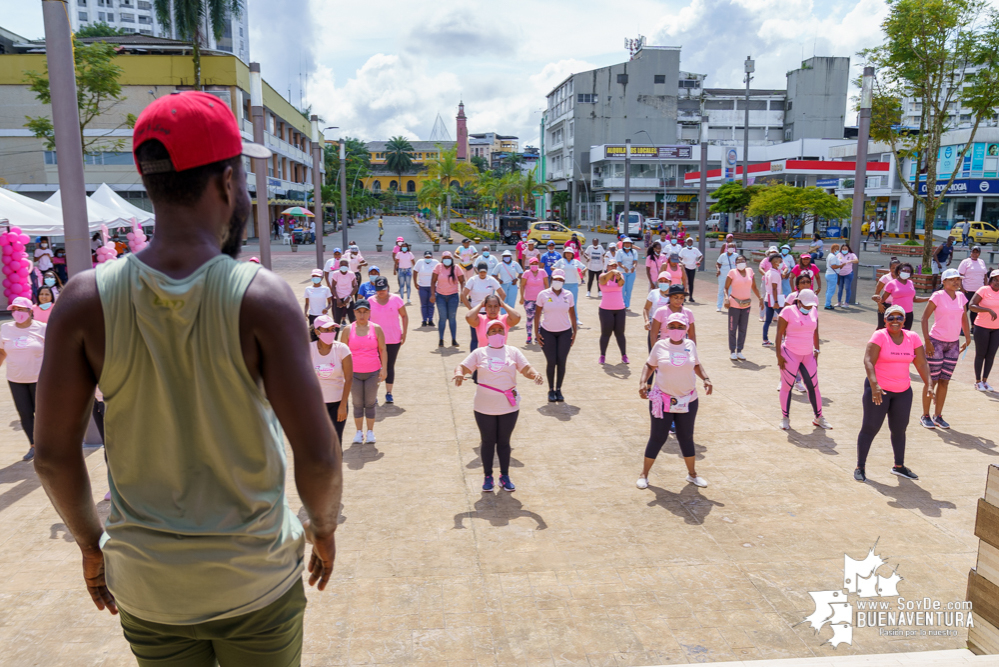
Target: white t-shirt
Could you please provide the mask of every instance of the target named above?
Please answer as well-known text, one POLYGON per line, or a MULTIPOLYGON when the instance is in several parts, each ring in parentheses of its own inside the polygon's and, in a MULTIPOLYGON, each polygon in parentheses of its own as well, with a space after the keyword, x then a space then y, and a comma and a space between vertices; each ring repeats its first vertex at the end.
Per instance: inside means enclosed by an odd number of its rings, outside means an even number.
POLYGON ((493 389, 504 390, 514 389, 516 385, 517 373, 528 365, 528 361, 519 348, 506 345, 502 348, 479 347, 468 355, 461 365, 470 370, 478 372, 478 384, 473 405, 473 411, 486 415, 498 415, 507 414, 519 410, 519 405, 511 405, 506 395, 493 389), (490 389, 483 385, 495 388, 490 389))
POLYGON ((649 310, 649 317, 650 321, 653 319, 658 309, 669 304, 669 297, 659 289, 650 290, 646 300, 652 304, 649 310))
POLYGON ((783 290, 783 283, 781 273, 777 268, 771 268, 765 272, 763 279, 765 294, 765 303, 772 308, 782 307, 784 299, 783 290), (773 287, 776 286, 776 291, 778 299, 777 304, 773 303, 773 287))
POLYGON ((569 309, 575 305, 572 293, 563 288, 558 295, 551 288, 540 291, 534 303, 543 309, 540 327, 553 333, 564 331, 572 328, 572 323, 569 316, 569 309))
POLYGON ((332 342, 330 352, 325 356, 321 355, 318 348, 319 342, 315 341, 310 344, 312 362, 321 387, 324 403, 333 403, 342 400, 344 386, 343 359, 351 355, 348 345, 338 341, 332 342))
POLYGON ((687 269, 694 270, 698 268, 700 260, 703 255, 697 247, 691 246, 684 246, 678 253, 683 266, 687 269))
POLYGON ((517 262, 511 261, 510 263, 502 262, 498 263, 496 267, 492 270, 492 275, 496 277, 502 284, 511 284, 515 283, 519 280, 519 276, 523 273, 523 270, 517 262))
POLYGON ((465 286, 469 290, 468 299, 473 305, 477 304, 487 296, 496 292, 500 287, 500 282, 493 277, 488 276, 484 279, 477 274, 466 281, 465 286))
POLYGON ((417 285, 424 287, 431 287, 432 276, 434 269, 440 262, 432 258, 424 258, 417 261, 414 266, 414 270, 417 274, 417 285))
POLYGON ((339 267, 340 259, 330 258, 325 262, 324 269, 327 279, 331 278, 330 274, 336 271, 339 267))
POLYGON ((583 263, 578 260, 573 259, 568 261, 564 257, 553 264, 553 270, 560 269, 565 273, 564 283, 569 284, 578 284, 580 281, 579 270, 585 270, 583 263))
POLYGON ((33 320, 28 327, 20 328, 13 322, 6 322, 0 326, 0 347, 7 353, 6 362, 7 378, 10 382, 27 384, 37 382, 43 358, 46 324, 33 320))
POLYGON ((657 369, 655 376, 655 382, 662 392, 671 396, 682 397, 694 392, 696 397, 696 377, 694 369, 698 362, 696 345, 690 339, 685 339, 682 345, 673 344, 668 338, 655 343, 646 362, 649 366, 657 369))
POLYGON ((332 297, 332 292, 327 286, 323 285, 317 286, 310 286, 305 289, 305 297, 308 302, 310 315, 318 316, 323 314, 323 310, 327 307, 327 300, 332 297))
POLYGON ((35 263, 38 269, 43 272, 51 269, 53 265, 52 260, 54 254, 51 248, 52 247, 44 248, 39 247, 34 250, 35 263))
POLYGON ((606 252, 603 247, 599 245, 595 246, 590 245, 585 248, 582 253, 583 257, 587 260, 587 268, 592 271, 601 271, 605 268, 603 262, 603 258, 606 252))

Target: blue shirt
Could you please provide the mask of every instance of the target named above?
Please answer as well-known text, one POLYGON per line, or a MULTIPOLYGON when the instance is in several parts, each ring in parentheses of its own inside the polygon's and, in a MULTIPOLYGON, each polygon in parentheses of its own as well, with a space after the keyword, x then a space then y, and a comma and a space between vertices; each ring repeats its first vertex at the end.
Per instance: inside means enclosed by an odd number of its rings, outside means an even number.
POLYGON ((550 278, 552 273, 554 264, 561 259, 561 254, 553 251, 549 251, 540 256, 540 261, 542 264, 544 269, 550 278))
POLYGON ((373 284, 369 281, 368 281, 361 284, 358 289, 358 294, 359 298, 370 299, 374 297, 376 293, 376 290, 373 284))

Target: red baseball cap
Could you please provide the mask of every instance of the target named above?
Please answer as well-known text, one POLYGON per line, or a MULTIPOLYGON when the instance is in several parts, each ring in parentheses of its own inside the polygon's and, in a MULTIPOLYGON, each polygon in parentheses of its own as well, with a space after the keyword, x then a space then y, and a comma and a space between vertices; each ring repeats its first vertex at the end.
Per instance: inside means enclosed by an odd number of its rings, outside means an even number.
POLYGON ((256 158, 270 158, 272 154, 265 146, 243 141, 235 116, 227 103, 215 96, 199 91, 176 91, 154 101, 141 112, 135 124, 133 135, 133 155, 140 174, 148 174, 187 170, 240 155, 256 158), (134 153, 146 140, 159 140, 169 153, 170 160, 140 163, 134 153))

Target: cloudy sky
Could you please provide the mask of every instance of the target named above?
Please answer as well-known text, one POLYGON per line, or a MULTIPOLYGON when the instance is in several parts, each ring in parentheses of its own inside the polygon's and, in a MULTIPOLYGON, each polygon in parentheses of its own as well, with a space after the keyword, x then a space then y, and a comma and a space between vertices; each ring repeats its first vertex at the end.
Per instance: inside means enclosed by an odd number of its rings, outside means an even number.
MULTIPOLYGON (((568 75, 625 60, 624 38, 645 35, 649 45, 681 46, 681 69, 707 74, 709 87, 737 87, 742 80, 742 62, 748 54, 756 59, 755 87, 784 88, 786 72, 810 56, 851 56, 856 74, 859 63, 853 54, 880 41, 879 24, 887 9, 883 0, 630 0, 620 3, 603 0, 437 0, 433 3, 386 0, 369 4, 327 0, 243 0, 248 3, 251 59, 260 61, 265 78, 297 104, 301 98, 323 117, 327 125, 340 126, 346 134, 370 141, 400 134, 413 139, 428 139, 437 113, 442 115, 453 138, 458 100, 464 101, 471 132, 493 131, 520 136, 522 144, 537 144, 539 116, 548 92, 568 75)), ((28 37, 42 36, 39 2, 25 2, 7 12, 0 25, 28 37)))

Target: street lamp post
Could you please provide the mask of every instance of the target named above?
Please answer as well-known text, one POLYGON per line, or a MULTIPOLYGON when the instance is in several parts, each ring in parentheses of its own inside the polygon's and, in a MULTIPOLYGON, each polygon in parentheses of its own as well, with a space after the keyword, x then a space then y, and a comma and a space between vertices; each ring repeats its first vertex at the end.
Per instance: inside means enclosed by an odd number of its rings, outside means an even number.
POLYGON ((705 270, 707 263, 703 261, 706 245, 706 225, 708 204, 707 199, 707 165, 708 147, 707 138, 708 116, 702 114, 700 128, 700 155, 699 204, 698 211, 699 231, 698 244, 702 257, 702 262, 699 270, 705 270))
MULTIPOLYGON (((866 168, 872 108, 872 103, 874 68, 869 66, 864 68, 863 73, 860 107, 858 121, 858 137, 851 223, 850 247, 854 252, 860 246, 865 202, 866 168)), ((852 277, 854 304, 857 304, 857 277, 858 271, 854 270, 852 277)))
POLYGON ((341 138, 339 142, 340 177, 342 234, 343 250, 345 254, 349 244, 347 222, 348 218, 347 207, 346 180, 346 144, 345 139, 341 138))
POLYGON ((46 56, 49 75, 60 192, 68 271, 70 276, 92 268, 86 198, 82 140, 80 126, 71 31, 66 0, 42 0, 43 16, 46 41, 46 56))
POLYGON ((314 191, 313 196, 315 223, 317 232, 315 240, 317 268, 322 269, 324 265, 324 229, 321 188, 322 184, 322 174, 321 170, 322 162, 322 149, 320 141, 319 120, 317 115, 311 115, 311 122, 313 165, 313 183, 314 191))
POLYGON ((750 83, 752 79, 751 75, 755 69, 755 62, 748 55, 745 64, 745 72, 746 88, 745 103, 744 126, 743 176, 743 187, 748 187, 748 157, 749 135, 749 118, 750 96, 750 83))
MULTIPOLYGON (((623 214, 624 226, 624 234, 629 234, 630 230, 630 162, 631 142, 630 138, 625 140, 625 163, 624 186, 624 210, 623 214)), ((618 231, 619 234, 623 232, 618 231)))
MULTIPOLYGON (((268 158, 252 158, 256 187, 256 230, 259 241, 260 262, 264 267, 270 269, 272 265, 271 260, 269 209, 268 202, 268 158)), ((262 96, 262 79, 259 63, 253 62, 250 66, 250 81, 251 115, 253 127, 254 142, 264 145, 265 141, 265 123, 262 96)))

